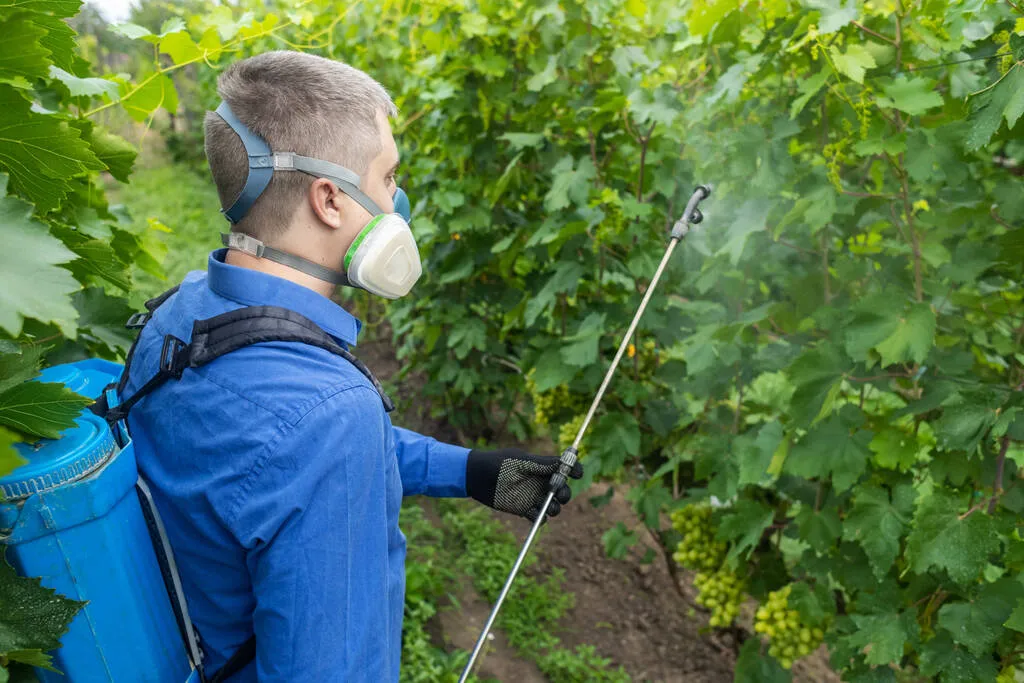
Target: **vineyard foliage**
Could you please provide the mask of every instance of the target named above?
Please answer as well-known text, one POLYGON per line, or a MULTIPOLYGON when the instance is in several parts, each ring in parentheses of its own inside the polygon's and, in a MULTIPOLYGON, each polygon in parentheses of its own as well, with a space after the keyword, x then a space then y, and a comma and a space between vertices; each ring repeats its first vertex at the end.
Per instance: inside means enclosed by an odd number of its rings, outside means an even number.
MULTIPOLYGON (((785 665, 823 637, 844 680, 882 682, 921 676, 948 682, 1011 680, 1024 648, 1024 542, 1017 527, 1024 503, 1018 468, 1024 456, 1024 13, 1013 1, 701 0, 392 0, 370 5, 329 0, 184 10, 158 27, 120 26, 120 37, 148 45, 153 60, 135 76, 90 73, 62 19, 78 10, 77 0, 0 0, 1 34, 18 38, 0 43, 0 171, 7 175, 0 222, 9 247, 1 254, 0 473, 16 464, 10 441, 54 434, 81 408, 81 400, 50 384, 22 385, 41 361, 121 353, 133 270, 159 271, 159 223, 142 232, 103 199, 98 174, 127 181, 134 150, 94 122, 98 113, 115 107, 148 126, 160 108, 192 120, 215 103, 215 71, 227 60, 280 47, 307 50, 363 67, 390 88, 402 113, 395 126, 426 274, 412 295, 389 306, 389 316, 406 368, 425 372, 437 411, 470 433, 567 436, 593 393, 666 245, 666 235, 697 181, 716 184, 704 220, 679 249, 584 445, 588 476, 628 482, 637 510, 674 550, 686 529, 663 528, 659 513, 697 505, 715 562, 693 556, 721 626, 733 622, 738 586, 760 603, 759 634, 742 645, 736 680, 788 681, 785 665), (177 84, 187 72, 191 95, 179 101, 177 84)), ((174 133, 176 153, 196 156, 195 127, 174 133)))

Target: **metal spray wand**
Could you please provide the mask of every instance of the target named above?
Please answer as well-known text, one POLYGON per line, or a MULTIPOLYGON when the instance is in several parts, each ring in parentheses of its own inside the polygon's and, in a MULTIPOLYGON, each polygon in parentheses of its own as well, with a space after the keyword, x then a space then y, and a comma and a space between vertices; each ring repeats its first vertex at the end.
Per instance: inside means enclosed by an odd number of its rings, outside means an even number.
POLYGON ((670 242, 609 368, 571 446, 561 454, 559 469, 552 476, 549 486, 549 491, 478 639, 458 683, 466 682, 479 655, 482 650, 499 611, 510 589, 544 519, 556 492, 566 481, 569 473, 577 462, 578 448, 615 372, 669 260, 678 242, 688 233, 690 224, 695 225, 703 221, 703 216, 696 206, 711 194, 711 185, 699 185, 694 191, 681 218, 674 225, 670 234, 670 242))

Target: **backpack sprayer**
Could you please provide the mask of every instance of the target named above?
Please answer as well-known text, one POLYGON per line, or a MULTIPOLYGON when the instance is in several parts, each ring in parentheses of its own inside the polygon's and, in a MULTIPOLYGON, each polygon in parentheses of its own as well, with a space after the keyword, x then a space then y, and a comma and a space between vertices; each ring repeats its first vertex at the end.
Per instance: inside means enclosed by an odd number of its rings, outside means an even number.
POLYGON ((544 520, 556 491, 565 484, 569 473, 577 462, 578 448, 614 374, 670 258, 679 241, 689 232, 689 227, 703 221, 703 215, 696 206, 711 194, 711 185, 699 185, 694 191, 681 218, 674 225, 670 234, 670 241, 650 284, 619 346, 616 354, 596 394, 573 442, 561 455, 559 468, 550 480, 549 491, 492 610, 486 622, 460 678, 459 683, 466 682, 483 647, 499 611, 544 520))

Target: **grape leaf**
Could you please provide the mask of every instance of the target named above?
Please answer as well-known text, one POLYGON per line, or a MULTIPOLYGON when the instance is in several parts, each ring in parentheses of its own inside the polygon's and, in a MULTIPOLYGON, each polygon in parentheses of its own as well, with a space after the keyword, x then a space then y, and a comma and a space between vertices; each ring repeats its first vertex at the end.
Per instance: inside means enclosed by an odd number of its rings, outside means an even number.
POLYGON ((920 672, 927 676, 937 676, 942 683, 977 683, 981 681, 994 681, 997 674, 995 660, 990 656, 978 657, 972 654, 963 647, 955 644, 948 633, 943 632, 922 646, 920 657, 920 672))
POLYGON ((915 571, 920 573, 932 568, 945 569, 954 581, 964 584, 974 582, 988 561, 988 556, 999 549, 1000 543, 992 518, 985 514, 974 513, 961 520, 958 513, 962 506, 956 496, 937 490, 933 495, 919 503, 913 521, 913 528, 907 539, 907 554, 915 571))
POLYGON ((128 141, 96 125, 86 137, 93 151, 101 162, 105 164, 110 174, 116 179, 122 182, 127 182, 138 153, 137 149, 128 141))
POLYGON ((1012 613, 1014 604, 1024 594, 1024 586, 1012 579, 1004 579, 983 586, 975 598, 964 602, 954 602, 943 604, 938 613, 938 626, 948 631, 956 642, 964 645, 975 655, 982 656, 993 647, 1003 632, 1003 625, 1012 613))
POLYGON ((49 51, 41 45, 41 40, 47 33, 46 29, 32 21, 32 15, 27 13, 19 13, 0 20, 0 77, 20 76, 30 80, 46 77, 50 66, 49 51))
POLYGON ((122 22, 124 23, 113 24, 108 26, 108 30, 112 32, 125 37, 131 40, 135 40, 153 35, 149 29, 130 22, 122 22))
POLYGON ((36 205, 37 210, 44 213, 58 207, 71 191, 70 178, 91 170, 104 170, 104 166, 81 138, 78 130, 51 116, 30 112, 30 103, 11 87, 0 84, 0 169, 9 173, 12 189, 36 205))
POLYGON ((92 400, 75 393, 60 383, 26 382, 15 386, 0 394, 0 424, 6 425, 28 436, 40 436, 54 439, 59 437, 62 430, 74 425, 83 408, 91 404, 92 400))
POLYGON ((905 472, 914 464, 921 449, 915 436, 899 429, 887 428, 877 433, 869 445, 870 450, 875 453, 873 461, 879 467, 905 472))
POLYGON ((90 97, 97 97, 106 95, 114 99, 119 98, 119 85, 113 81, 102 78, 80 78, 56 66, 51 66, 49 70, 49 76, 61 82, 73 97, 85 96, 90 97))
POLYGON ((77 55, 76 31, 66 22, 57 16, 33 12, 32 17, 33 22, 46 29, 46 35, 40 39, 40 43, 49 53, 49 59, 56 66, 66 71, 71 72, 75 70, 76 61, 83 61, 77 55))
POLYGON ((36 345, 25 345, 0 353, 0 394, 10 388, 35 377, 38 373, 41 358, 44 350, 42 346, 36 345))
POLYGON ((6 546, 0 544, 0 601, 5 607, 0 614, 0 653, 37 649, 46 652, 60 647, 60 638, 66 631, 72 619, 86 603, 69 599, 48 588, 41 586, 39 578, 19 577, 5 559, 6 546))
POLYGON ((607 413, 598 420, 588 441, 597 450, 599 444, 603 453, 614 453, 614 458, 619 460, 638 455, 640 451, 641 436, 639 424, 631 413, 623 412, 607 413))
POLYGON ((762 646, 759 638, 748 638, 744 643, 736 660, 734 679, 734 683, 790 683, 792 679, 789 673, 772 657, 767 656, 761 652, 762 646))
POLYGON ((905 316, 901 318, 895 330, 883 341, 877 345, 876 349, 881 356, 883 366, 908 361, 923 363, 934 342, 936 323, 935 315, 929 304, 915 304, 905 316))
POLYGON ((80 315, 79 326, 89 334, 103 343, 112 351, 124 350, 130 347, 134 337, 124 326, 126 321, 134 312, 123 298, 110 296, 101 287, 92 287, 76 293, 72 300, 80 315))
POLYGON ((823 552, 832 547, 843 531, 843 526, 835 507, 826 507, 816 512, 811 505, 803 505, 795 519, 798 529, 799 538, 808 543, 814 552, 823 552))
POLYGON ((577 367, 585 367, 597 362, 599 345, 605 320, 605 315, 601 313, 590 313, 580 324, 576 332, 566 340, 570 343, 562 347, 562 358, 567 364, 577 367))
POLYGON ((1016 605, 1009 616, 1004 623, 1005 627, 1016 631, 1024 633, 1024 600, 1018 599, 1016 605))
POLYGON ((49 13, 54 15, 59 18, 64 18, 71 17, 78 13, 83 0, 0 0, 0 7, 10 10, 27 9, 37 13, 49 13))
POLYGON ((810 425, 830 413, 847 364, 833 345, 825 344, 805 351, 789 366, 790 379, 796 388, 791 399, 791 406, 794 419, 802 426, 810 425))
POLYGON ((1008 121, 1009 128, 1013 128, 1024 110, 1024 67, 1016 64, 998 83, 977 98, 977 103, 970 117, 971 126, 964 141, 967 150, 977 150, 986 144, 999 129, 1004 118, 1008 121))
POLYGON ((943 102, 942 96, 935 89, 935 82, 929 79, 918 77, 911 78, 899 78, 883 89, 885 96, 878 96, 878 102, 880 106, 896 108, 912 116, 921 114, 935 107, 942 106, 943 102))
POLYGON ((13 336, 20 334, 24 318, 34 318, 43 322, 56 322, 65 330, 70 329, 77 314, 67 297, 81 287, 69 271, 57 265, 72 261, 76 255, 48 233, 45 226, 31 217, 32 207, 15 196, 0 197, 0 225, 4 226, 4 243, 0 253, 0 327, 13 336))
POLYGON ((774 511, 760 502, 745 498, 737 501, 733 507, 723 513, 716 537, 720 540, 732 543, 728 556, 731 561, 744 558, 749 555, 759 542, 765 529, 771 525, 774 517, 774 511))
POLYGON ((38 667, 57 673, 62 673, 52 665, 52 657, 38 649, 28 649, 26 650, 17 650, 9 652, 4 655, 9 661, 24 664, 29 666, 38 667))
POLYGON ((861 430, 851 431, 851 427, 843 417, 837 415, 828 419, 820 425, 812 429, 791 449, 784 465, 785 472, 808 479, 815 479, 831 476, 835 489, 841 492, 851 487, 865 471, 870 453, 868 446, 873 436, 872 432, 861 430))
POLYGON ((818 33, 827 35, 837 31, 856 19, 859 15, 857 3, 852 1, 848 2, 841 0, 803 0, 802 4, 810 8, 819 10, 821 14, 818 23, 818 33))
POLYGON ((745 435, 737 438, 733 448, 737 458, 739 469, 739 477, 738 486, 742 487, 748 484, 759 484, 765 479, 769 466, 776 451, 784 436, 783 429, 780 423, 774 421, 764 425, 758 432, 756 439, 752 439, 745 435))
POLYGON ((946 406, 941 417, 934 425, 934 429, 943 448, 947 450, 964 450, 970 452, 975 450, 990 427, 994 425, 997 418, 996 411, 984 404, 972 401, 964 402, 946 406))
POLYGON ((844 638, 847 644, 865 652, 865 661, 870 665, 886 665, 897 662, 903 657, 905 644, 909 641, 914 644, 920 635, 920 628, 916 620, 916 612, 910 610, 899 613, 898 617, 893 614, 870 615, 862 614, 853 614, 851 618, 857 627, 857 631, 844 638))
POLYGON ((146 79, 137 89, 133 90, 128 85, 122 85, 120 104, 133 119, 139 122, 144 122, 157 110, 162 108, 170 112, 176 112, 178 105, 178 96, 173 82, 166 74, 156 74, 146 79))
POLYGON ((551 169, 552 177, 551 185, 544 199, 544 206, 549 211, 556 211, 567 208, 571 205, 581 206, 586 202, 592 182, 596 176, 596 169, 589 157, 582 157, 578 163, 574 162, 572 156, 565 156, 551 169))
POLYGON ((186 31, 178 31, 165 36, 160 40, 159 47, 160 52, 169 55, 175 64, 177 65, 203 57, 203 51, 192 39, 186 31))
POLYGON ((12 447, 20 440, 15 433, 5 428, 0 427, 0 479, 28 462, 12 447))
POLYGON ((867 70, 875 67, 876 63, 872 53, 861 45, 854 43, 848 46, 846 52, 842 53, 834 46, 829 49, 832 60, 838 70, 857 83, 863 83, 864 75, 867 70))
POLYGON ((843 528, 843 539, 860 543, 867 555, 876 578, 880 581, 890 569, 899 553, 900 541, 913 510, 914 493, 912 488, 904 486, 893 489, 893 502, 885 489, 872 486, 864 486, 856 491, 851 511, 847 515, 843 528))

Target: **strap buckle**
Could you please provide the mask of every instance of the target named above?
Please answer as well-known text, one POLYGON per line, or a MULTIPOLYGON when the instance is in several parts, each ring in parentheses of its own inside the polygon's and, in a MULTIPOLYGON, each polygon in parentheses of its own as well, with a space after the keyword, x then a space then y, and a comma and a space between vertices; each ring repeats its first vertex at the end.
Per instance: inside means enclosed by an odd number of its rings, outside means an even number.
POLYGON ((159 371, 180 380, 184 370, 188 365, 188 355, 189 345, 172 335, 165 335, 163 344, 160 355, 159 371))
POLYGON ((245 233, 232 232, 222 234, 222 243, 229 248, 260 258, 264 256, 265 246, 263 242, 245 233))
POLYGON ((125 324, 125 328, 130 330, 137 329, 142 329, 148 322, 151 316, 149 312, 139 312, 131 315, 125 324))

